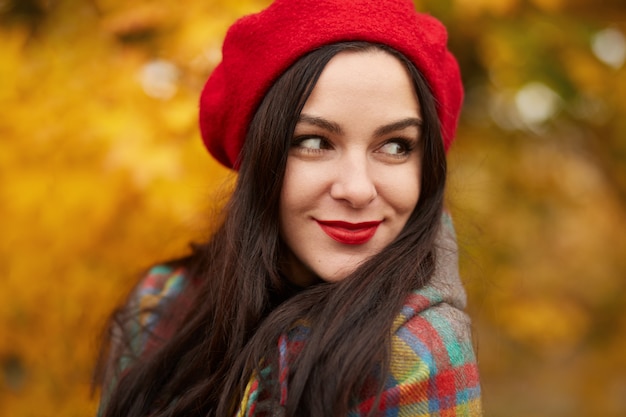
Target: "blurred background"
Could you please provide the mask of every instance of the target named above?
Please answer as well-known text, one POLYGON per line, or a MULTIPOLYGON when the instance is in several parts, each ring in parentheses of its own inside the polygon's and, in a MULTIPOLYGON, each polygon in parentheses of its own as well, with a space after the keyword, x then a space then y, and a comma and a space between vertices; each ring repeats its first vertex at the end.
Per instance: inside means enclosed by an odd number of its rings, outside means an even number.
MULTIPOLYGON (((137 0, 0 0, 0 416, 87 416, 95 413, 96 400, 89 395, 89 380, 97 353, 99 335, 111 310, 120 303, 142 269, 157 261, 186 253, 190 241, 204 238, 211 226, 207 215, 233 183, 233 175, 219 166, 202 149, 197 126, 197 100, 204 81, 220 58, 220 46, 227 27, 239 16, 260 10, 268 1, 236 0, 137 0)), ((626 416, 626 173, 626 4, 619 0, 419 0, 417 6, 441 19, 449 27, 451 47, 461 63, 467 95, 458 138, 450 153, 449 207, 456 221, 483 385, 485 414, 492 417, 626 416)))

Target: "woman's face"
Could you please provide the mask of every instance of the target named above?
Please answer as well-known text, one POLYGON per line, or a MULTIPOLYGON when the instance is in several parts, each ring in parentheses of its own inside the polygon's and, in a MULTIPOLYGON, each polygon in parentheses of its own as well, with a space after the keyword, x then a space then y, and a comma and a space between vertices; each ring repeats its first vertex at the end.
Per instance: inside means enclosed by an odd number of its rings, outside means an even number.
POLYGON ((289 249, 286 259, 286 274, 295 284, 306 286, 318 279, 335 282, 342 280, 360 264, 392 242, 403 228, 417 203, 420 191, 421 157, 421 110, 411 79, 402 62, 380 49, 364 52, 342 52, 332 58, 322 73, 302 111, 293 136, 280 198, 280 220, 281 236, 289 249))

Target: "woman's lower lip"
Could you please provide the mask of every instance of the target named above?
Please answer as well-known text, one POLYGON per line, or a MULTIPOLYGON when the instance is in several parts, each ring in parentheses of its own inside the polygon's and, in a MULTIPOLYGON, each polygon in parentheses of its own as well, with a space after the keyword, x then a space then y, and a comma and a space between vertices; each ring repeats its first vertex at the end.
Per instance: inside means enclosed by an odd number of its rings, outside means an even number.
POLYGON ((335 224, 324 223, 318 221, 318 224, 325 233, 334 240, 342 244, 357 245, 363 244, 369 241, 375 234, 380 223, 378 222, 369 223, 359 228, 350 227, 352 228, 343 227, 335 224))

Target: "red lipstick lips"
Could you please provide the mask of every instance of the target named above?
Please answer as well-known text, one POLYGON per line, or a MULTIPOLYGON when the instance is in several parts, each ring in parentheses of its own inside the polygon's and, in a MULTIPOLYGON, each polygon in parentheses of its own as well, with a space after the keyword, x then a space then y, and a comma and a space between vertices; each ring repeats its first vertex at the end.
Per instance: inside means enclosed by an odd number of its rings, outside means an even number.
POLYGON ((352 223, 341 221, 326 221, 316 220, 317 222, 325 233, 334 240, 342 244, 357 245, 367 243, 374 235, 378 227, 382 222, 380 221, 375 221, 356 223, 352 223))

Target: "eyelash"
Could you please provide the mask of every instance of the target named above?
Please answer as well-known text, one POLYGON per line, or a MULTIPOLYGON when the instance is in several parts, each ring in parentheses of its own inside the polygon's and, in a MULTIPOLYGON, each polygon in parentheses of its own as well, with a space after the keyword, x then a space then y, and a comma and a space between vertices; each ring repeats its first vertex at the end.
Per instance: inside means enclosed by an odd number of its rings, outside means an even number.
POLYGON ((329 148, 330 148, 328 140, 327 140, 322 137, 316 136, 301 136, 293 139, 291 145, 292 148, 297 148, 299 151, 310 154, 316 154, 320 153, 329 148), (312 139, 316 139, 320 140, 320 148, 318 149, 314 148, 310 148, 301 146, 303 142, 312 139))
POLYGON ((414 140, 410 140, 405 138, 394 138, 387 141, 380 146, 379 149, 387 145, 392 143, 396 143, 400 145, 403 149, 402 153, 396 154, 386 154, 391 157, 400 159, 406 157, 411 154, 411 152, 415 149, 416 143, 414 140))

